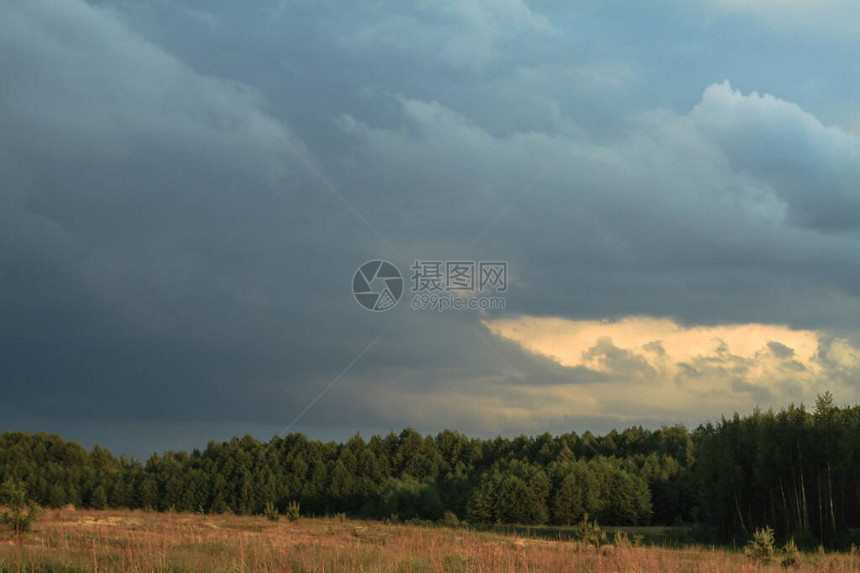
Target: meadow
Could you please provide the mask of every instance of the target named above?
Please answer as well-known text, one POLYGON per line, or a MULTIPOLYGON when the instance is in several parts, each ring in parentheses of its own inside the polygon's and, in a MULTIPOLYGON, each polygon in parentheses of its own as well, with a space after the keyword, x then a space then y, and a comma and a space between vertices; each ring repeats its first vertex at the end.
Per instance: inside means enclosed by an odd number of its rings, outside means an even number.
MULTIPOLYGON (((638 543, 605 544, 599 548, 570 540, 553 540, 518 529, 506 531, 476 531, 468 528, 363 521, 334 517, 272 521, 260 516, 211 515, 130 510, 78 510, 70 509, 47 510, 32 530, 18 539, 6 532, 0 545, 0 571, 45 572, 171 572, 200 571, 225 572, 338 571, 357 572, 536 572, 545 571, 618 572, 683 571, 712 572, 784 570, 777 562, 767 565, 755 564, 740 552, 716 547, 651 545, 647 539, 638 543)), ((860 557, 855 550, 844 553, 805 553, 790 571, 860 571, 860 557)))

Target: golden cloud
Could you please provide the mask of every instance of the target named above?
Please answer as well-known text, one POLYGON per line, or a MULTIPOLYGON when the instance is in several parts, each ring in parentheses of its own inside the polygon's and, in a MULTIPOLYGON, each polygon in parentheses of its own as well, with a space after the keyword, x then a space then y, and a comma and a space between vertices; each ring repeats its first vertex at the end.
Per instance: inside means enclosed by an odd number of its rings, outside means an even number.
POLYGON ((811 403, 817 393, 831 389, 841 401, 856 399, 855 381, 860 373, 860 351, 845 340, 821 331, 792 329, 786 326, 750 323, 707 326, 686 326, 666 318, 634 316, 615 321, 580 321, 561 318, 520 316, 516 318, 484 320, 484 325, 495 335, 515 342, 524 349, 571 369, 571 384, 542 387, 542 391, 572 415, 610 416, 633 419, 644 417, 717 417, 737 411, 749 411, 754 405, 777 408, 789 402, 811 403), (584 369, 595 375, 578 380, 574 374, 584 369))

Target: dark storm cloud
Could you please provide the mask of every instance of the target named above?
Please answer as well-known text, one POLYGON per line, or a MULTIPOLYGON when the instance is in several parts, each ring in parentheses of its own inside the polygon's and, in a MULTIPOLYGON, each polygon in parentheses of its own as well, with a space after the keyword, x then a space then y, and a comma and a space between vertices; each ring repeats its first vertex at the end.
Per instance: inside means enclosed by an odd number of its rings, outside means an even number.
MULTIPOLYGON (((553 413, 552 389, 605 382, 612 377, 587 367, 565 367, 490 333, 476 313, 413 312, 406 306, 378 315, 362 311, 347 291, 353 271, 366 260, 384 256, 406 273, 413 259, 509 260, 508 313, 602 319, 631 315, 673 316, 681 323, 772 322, 810 328, 838 328, 850 336, 859 316, 856 226, 857 138, 817 117, 837 117, 844 104, 793 84, 794 73, 757 77, 760 67, 743 52, 760 30, 738 24, 737 36, 691 24, 695 10, 664 7, 678 29, 663 30, 668 41, 654 44, 654 13, 635 21, 604 13, 596 4, 566 11, 519 0, 397 3, 136 3, 31 2, 4 7, 0 25, 0 342, 3 346, 0 398, 6 408, 41 419, 79 416, 181 421, 230 420, 284 427, 317 398, 299 422, 312 427, 452 426, 484 432, 565 428, 581 419, 553 413), (725 66, 701 55, 738 37, 725 66), (370 230, 314 172, 324 175, 370 223, 370 230), (366 354, 327 392, 329 383, 366 349, 366 354), (745 93, 715 82, 737 75, 745 93), (685 79, 677 74, 695 62, 708 62, 685 79), (778 91, 780 97, 751 95, 750 88, 778 91)), ((640 357, 606 340, 594 341, 591 358, 619 376, 654 377, 640 357)), ((792 40, 772 37, 776 60, 792 40)), ((628 415, 655 419, 630 407, 628 415)), ((751 395, 741 379, 736 390, 751 395)))
MULTIPOLYGON (((2 148, 4 168, 2 231, 4 346, 4 400, 41 412, 128 416, 228 417, 271 416, 284 405, 270 398, 329 362, 332 351, 307 329, 333 325, 317 311, 348 300, 324 301, 342 288, 329 277, 330 265, 350 269, 367 234, 335 198, 325 196, 261 118, 264 103, 253 91, 229 82, 201 77, 172 57, 136 36, 105 12, 72 2, 60 8, 35 3, 12 10, 4 25, 2 148), (348 243, 333 234, 358 230, 348 243)), ((362 340, 362 332, 339 320, 328 341, 362 340)))
MULTIPOLYGON (((494 137, 437 102, 400 101, 411 132, 372 128, 347 118, 340 121, 347 133, 364 140, 371 165, 402 166, 420 182, 444 196, 469 193, 476 200, 463 202, 455 214, 459 229, 478 229, 491 222, 497 205, 509 203, 529 184, 524 173, 545 173, 537 187, 522 198, 508 216, 491 228, 478 248, 481 253, 497 250, 509 256, 522 281, 509 297, 517 309, 527 313, 589 317, 623 316, 628 314, 673 315, 687 322, 787 321, 803 326, 846 324, 856 319, 857 242, 854 236, 815 232, 798 223, 798 187, 781 186, 777 167, 754 174, 735 165, 736 148, 745 145, 744 127, 748 115, 761 116, 756 133, 772 142, 765 153, 787 167, 793 163, 797 147, 815 148, 823 155, 817 162, 831 168, 809 170, 804 205, 826 197, 819 189, 829 186, 836 196, 851 197, 852 178, 839 173, 850 173, 856 166, 854 138, 841 130, 824 128, 803 111, 780 100, 739 93, 723 83, 706 89, 702 102, 687 113, 656 112, 639 118, 625 137, 608 143, 595 143, 586 139, 530 132, 494 137), (787 122, 810 122, 810 130, 777 144, 787 122), (735 137, 727 139, 713 135, 714 124, 735 137), (489 181, 492 192, 481 193, 480 180, 489 181)), ((429 235, 442 218, 421 217, 429 235)), ((465 241, 469 231, 459 231, 465 241)))

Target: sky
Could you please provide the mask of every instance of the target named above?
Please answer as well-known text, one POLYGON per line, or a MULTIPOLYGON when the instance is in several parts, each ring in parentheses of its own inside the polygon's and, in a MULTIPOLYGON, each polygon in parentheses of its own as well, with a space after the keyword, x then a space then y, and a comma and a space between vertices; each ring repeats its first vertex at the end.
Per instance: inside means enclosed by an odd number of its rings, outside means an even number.
MULTIPOLYGON (((479 0, 364 1, 263 0, 250 4, 211 0, 26 1, 0 6, 0 431, 45 431, 143 457, 156 450, 187 449, 249 433, 263 440, 295 430, 325 440, 414 428, 426 434, 452 428, 473 436, 605 431, 634 425, 699 424, 741 412, 806 403, 828 389, 840 404, 860 402, 860 25, 849 0, 653 0, 648 2, 479 0), (435 264, 457 263, 503 263, 505 282, 431 292, 416 280, 435 264), (399 270, 403 287, 395 307, 371 312, 353 294, 359 267, 381 259, 399 270), (477 308, 431 308, 443 303, 477 308)), ((371 296, 393 288, 390 279, 368 276, 371 296)))

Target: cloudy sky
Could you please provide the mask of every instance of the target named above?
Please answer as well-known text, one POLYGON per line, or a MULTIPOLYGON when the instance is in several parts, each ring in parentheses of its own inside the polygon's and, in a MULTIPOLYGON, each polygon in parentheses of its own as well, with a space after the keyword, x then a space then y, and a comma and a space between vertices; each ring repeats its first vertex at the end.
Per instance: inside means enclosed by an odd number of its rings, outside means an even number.
POLYGON ((326 2, 267 0, 259 2, 30 0, 4 3, 0 11, 0 415, 3 430, 46 431, 140 455, 250 433, 262 439, 291 430, 326 439, 413 427, 427 433, 450 427, 474 435, 606 430, 635 424, 698 423, 735 412, 810 401, 830 389, 840 403, 860 401, 860 22, 849 0, 659 0, 636 4, 600 1, 449 0, 326 2), (414 310, 410 267, 417 261, 507 261, 508 290, 449 294, 459 300, 503 295, 504 310, 414 310), (376 258, 392 262, 404 275, 405 291, 397 306, 381 313, 365 310, 351 294, 356 268, 376 258))

